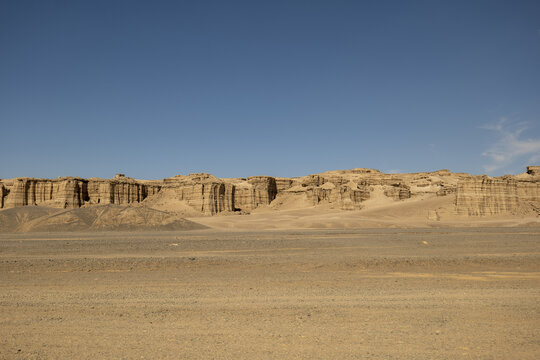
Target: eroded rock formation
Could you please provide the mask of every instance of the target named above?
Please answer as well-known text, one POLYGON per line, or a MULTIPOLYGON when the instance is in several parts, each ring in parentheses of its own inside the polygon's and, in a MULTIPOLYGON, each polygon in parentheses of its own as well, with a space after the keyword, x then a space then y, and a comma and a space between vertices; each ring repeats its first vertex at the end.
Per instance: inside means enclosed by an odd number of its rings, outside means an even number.
POLYGON ((126 177, 119 174, 113 179, 104 179, 92 178, 88 180, 86 193, 87 197, 86 202, 90 204, 117 204, 119 205, 142 202, 147 197, 159 192, 160 185, 154 185, 135 180, 131 178, 126 177))
POLYGON ((408 186, 404 184, 397 183, 399 184, 394 184, 386 190, 384 192, 385 195, 392 198, 396 200, 400 200, 407 199, 411 197, 411 192, 409 186, 408 186))
POLYGON ((179 175, 163 180, 164 187, 174 189, 178 200, 182 200, 195 209, 207 215, 212 215, 223 212, 230 212, 239 211, 248 212, 262 205, 268 205, 275 197, 277 193, 276 181, 273 177, 265 176, 257 176, 246 179, 220 179, 212 175, 204 173, 186 175, 179 175))
POLYGON ((45 179, 21 178, 14 179, 5 183, 5 190, 2 191, 6 193, 4 203, 4 207, 13 207, 31 205, 45 205, 55 207, 73 208, 81 206, 87 198, 86 190, 87 180, 77 178, 69 177, 55 180, 45 179))
POLYGON ((490 178, 486 176, 473 177, 459 182, 457 187, 456 208, 458 214, 473 216, 485 216, 507 214, 518 215, 522 213, 527 213, 532 209, 537 209, 540 204, 540 176, 532 176, 529 178, 516 178, 507 176, 500 178, 490 178))
POLYGON ((0 180, 0 208, 7 208, 34 205, 62 208, 74 208, 106 204, 129 205, 146 204, 145 200, 161 193, 156 199, 172 199, 191 211, 207 215, 238 212, 247 213, 265 206, 278 210, 283 206, 304 207, 327 205, 331 208, 346 210, 361 210, 364 206, 364 202, 374 197, 396 202, 439 197, 454 197, 454 214, 470 216, 487 216, 505 214, 540 213, 540 175, 538 166, 528 166, 527 172, 519 175, 494 178, 483 176, 474 176, 442 170, 426 173, 398 174, 384 174, 376 170, 363 168, 333 171, 293 178, 276 178, 269 176, 222 179, 206 173, 179 175, 161 180, 136 180, 119 174, 112 179, 66 177, 55 179, 17 178, 0 180))
POLYGON ((233 203, 232 199, 234 191, 234 187, 227 187, 224 182, 208 174, 194 174, 187 177, 178 177, 168 184, 176 189, 177 199, 184 200, 191 206, 204 214, 211 215, 222 212, 233 210, 233 203))
POLYGON ((247 181, 238 182, 235 184, 236 190, 234 200, 234 207, 238 210, 248 212, 262 205, 269 205, 275 198, 277 194, 277 187, 275 178, 267 176, 256 176, 247 178, 247 181))
POLYGON ((4 198, 7 194, 7 190, 4 186, 3 183, 0 182, 0 208, 3 208, 4 206, 4 198))
POLYGON ((540 166, 527 166, 527 173, 530 175, 540 175, 540 166))
POLYGON ((159 191, 160 185, 148 185, 130 178, 100 179, 86 179, 71 177, 52 179, 19 178, 3 181, 2 188, 2 207, 8 208, 31 205, 38 205, 62 208, 77 208, 85 205, 100 204, 125 204, 143 201, 146 197, 159 191))

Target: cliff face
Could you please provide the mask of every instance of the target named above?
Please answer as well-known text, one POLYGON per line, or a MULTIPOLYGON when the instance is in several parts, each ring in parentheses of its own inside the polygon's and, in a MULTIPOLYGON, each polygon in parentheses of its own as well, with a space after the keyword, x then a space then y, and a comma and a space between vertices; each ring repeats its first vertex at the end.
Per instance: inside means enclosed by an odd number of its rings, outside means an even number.
POLYGON ((204 214, 211 215, 223 212, 243 211, 246 212, 254 209, 261 205, 268 205, 275 197, 277 193, 276 183, 274 178, 266 176, 257 176, 246 179, 220 179, 208 174, 203 173, 199 174, 191 174, 188 176, 176 176, 172 178, 164 179, 164 186, 175 190, 178 200, 186 201, 188 205, 204 214))
POLYGON ((89 179, 87 185, 87 191, 88 199, 85 201, 91 204, 116 204, 121 205, 142 202, 145 198, 158 192, 161 186, 157 185, 150 185, 141 183, 129 178, 122 178, 118 177, 110 180, 98 179, 89 179))
POLYGON ((320 186, 308 186, 292 190, 298 192, 303 190, 313 206, 321 204, 334 204, 339 208, 345 210, 357 210, 362 208, 361 203, 370 198, 370 191, 368 187, 364 186, 359 186, 358 184, 351 182, 344 184, 330 182, 326 182, 320 186))
POLYGON ((4 199, 7 194, 7 190, 4 186, 3 183, 0 182, 0 208, 3 208, 4 206, 4 199))
POLYGON ((384 194, 388 197, 390 197, 396 200, 402 200, 407 199, 411 197, 411 192, 409 186, 402 184, 396 184, 384 191, 384 194))
POLYGON ((198 174, 191 174, 188 176, 176 176, 172 178, 164 179, 164 187, 173 189, 177 199, 184 201, 190 206, 203 214, 210 215, 226 211, 233 211, 233 200, 234 188, 225 184, 225 182, 209 174, 202 173, 198 174))
POLYGON ((56 180, 24 178, 17 178, 10 183, 6 183, 7 187, 2 191, 6 194, 4 198, 4 207, 13 207, 31 205, 45 205, 55 207, 72 208, 81 206, 87 198, 86 190, 87 180, 76 178, 65 178, 56 180))
POLYGON ((427 173, 399 174, 384 174, 376 170, 367 169, 340 170, 292 178, 276 178, 268 176, 257 176, 246 178, 221 179, 206 173, 179 175, 161 180, 137 180, 118 174, 114 179, 103 179, 95 178, 85 179, 73 177, 54 179, 17 178, 0 180, 0 208, 34 205, 62 208, 74 208, 106 204, 124 205, 141 203, 146 199, 160 193, 154 200, 165 201, 174 200, 186 209, 193 210, 200 214, 211 215, 236 212, 248 213, 260 207, 270 205, 274 209, 327 205, 332 208, 347 210, 358 210, 364 207, 364 202, 373 198, 388 203, 445 196, 454 198, 455 206, 451 211, 455 214, 470 216, 488 216, 504 214, 518 215, 540 213, 540 166, 530 166, 524 174, 495 178, 454 173, 444 170, 427 173))
POLYGON ((4 181, 0 188, 0 207, 11 207, 31 205, 39 205, 64 208, 74 208, 84 206, 103 204, 115 204, 122 205, 141 202, 158 192, 163 188, 172 189, 176 199, 184 202, 197 211, 207 215, 212 215, 224 212, 238 212, 247 213, 261 206, 269 205, 279 194, 299 196, 306 199, 308 204, 315 206, 322 204, 328 204, 344 210, 357 210, 362 208, 362 202, 370 198, 370 194, 374 187, 383 187, 385 195, 398 201, 411 198, 411 190, 402 177, 395 175, 383 174, 376 170, 368 169, 354 169, 334 171, 295 178, 276 178, 268 176, 256 176, 245 179, 221 179, 206 173, 180 175, 160 181, 143 181, 131 179, 120 174, 113 179, 81 178, 42 179, 20 178, 4 181))
POLYGON ((478 216, 485 216, 507 214, 519 215, 522 212, 532 209, 540 208, 540 179, 536 176, 529 179, 517 179, 509 177, 497 178, 484 177, 473 177, 459 182, 457 187, 456 202, 456 207, 457 213, 461 215, 478 216))
POLYGON ((214 182, 206 182, 201 184, 183 185, 177 188, 178 199, 186 201, 189 205, 205 214, 210 215, 225 211, 232 211, 232 209, 225 199, 231 196, 226 196, 224 183, 214 182))
POLYGON ((405 185, 403 178, 397 175, 388 175, 372 169, 354 169, 352 170, 345 170, 331 171, 320 174, 310 175, 304 177, 288 179, 280 178, 278 182, 278 193, 291 193, 297 196, 304 196, 312 206, 323 204, 328 204, 332 207, 344 210, 358 210, 363 208, 362 203, 371 198, 371 192, 378 188, 382 189, 385 196, 389 197, 397 201, 407 199, 411 197, 411 192, 409 186, 405 185))
POLYGON ((235 184, 234 209, 241 211, 248 212, 262 205, 268 205, 274 200, 277 194, 277 186, 275 178, 267 176, 255 176, 249 178, 245 181, 235 184))
POLYGON ((38 205, 61 208, 75 208, 90 204, 125 204, 142 201, 149 195, 159 191, 159 186, 142 184, 132 179, 126 178, 117 178, 109 180, 95 179, 85 179, 69 177, 51 180, 47 179, 18 178, 2 183, 2 195, 1 207, 10 208, 19 206, 38 205))

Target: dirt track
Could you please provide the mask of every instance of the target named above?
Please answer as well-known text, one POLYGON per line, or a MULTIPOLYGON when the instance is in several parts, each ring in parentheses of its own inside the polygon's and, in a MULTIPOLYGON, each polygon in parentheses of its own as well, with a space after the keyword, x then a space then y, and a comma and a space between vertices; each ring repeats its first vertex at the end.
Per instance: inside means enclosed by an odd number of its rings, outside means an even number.
POLYGON ((209 359, 302 358, 345 359, 350 358, 397 359, 537 359, 540 355, 540 231, 536 228, 398 230, 394 229, 332 231, 238 232, 219 233, 205 230, 197 232, 125 233, 0 234, 0 358, 4 359, 199 358, 209 359))

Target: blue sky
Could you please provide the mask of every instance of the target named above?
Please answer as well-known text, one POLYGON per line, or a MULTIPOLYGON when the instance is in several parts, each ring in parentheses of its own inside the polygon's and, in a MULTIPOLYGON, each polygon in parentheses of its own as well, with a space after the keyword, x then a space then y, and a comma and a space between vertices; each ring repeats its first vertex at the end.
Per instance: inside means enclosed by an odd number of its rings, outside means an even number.
POLYGON ((0 179, 21 176, 48 177, 66 176, 111 177, 119 171, 136 178, 161 178, 193 172, 209 172, 221 177, 243 177, 255 175, 296 176, 336 169, 368 167, 387 172, 416 172, 447 168, 456 172, 497 175, 523 172, 526 165, 540 164, 540 1, 74 1, 0 1, 0 179))

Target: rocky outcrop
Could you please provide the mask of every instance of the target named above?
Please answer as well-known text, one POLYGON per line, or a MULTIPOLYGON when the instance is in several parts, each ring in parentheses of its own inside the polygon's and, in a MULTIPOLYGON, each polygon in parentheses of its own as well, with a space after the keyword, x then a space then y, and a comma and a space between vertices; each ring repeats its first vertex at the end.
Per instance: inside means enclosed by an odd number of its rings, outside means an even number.
POLYGON ((11 207, 31 205, 40 205, 64 208, 73 208, 93 205, 114 204, 123 205, 140 203, 150 196, 155 195, 162 188, 169 188, 168 194, 175 194, 175 200, 183 201, 192 208, 204 214, 211 215, 226 212, 238 212, 247 213, 261 206, 270 205, 279 193, 294 193, 294 189, 300 190, 313 206, 326 203, 335 205, 342 209, 360 209, 362 202, 369 198, 373 186, 388 186, 387 196, 397 199, 404 199, 410 197, 410 190, 402 183, 402 179, 393 175, 382 174, 378 170, 358 168, 359 169, 334 171, 297 178, 276 178, 268 176, 256 176, 245 179, 221 179, 209 174, 203 173, 180 175, 160 181, 146 181, 136 180, 119 173, 112 179, 92 178, 88 179, 76 178, 43 179, 19 178, 5 181, 0 193, 0 207, 11 207))
POLYGON ((336 204, 340 209, 347 210, 357 210, 362 208, 361 203, 370 198, 370 189, 364 186, 359 187, 358 184, 352 182, 342 185, 336 185, 333 183, 329 182, 318 187, 312 187, 308 189, 307 194, 308 198, 312 200, 313 205, 317 205, 321 203, 336 204))
POLYGON ((159 186, 141 183, 129 178, 117 178, 108 180, 100 179, 86 179, 71 177, 52 179, 18 178, 11 180, 2 190, 3 195, 2 207, 8 208, 31 205, 39 205, 62 208, 77 208, 85 205, 104 204, 126 204, 136 202, 140 202, 149 195, 159 191, 159 186))
POLYGON ((391 197, 395 200, 400 200, 409 199, 411 196, 411 192, 409 186, 408 186, 404 184, 398 183, 396 184, 391 184, 393 185, 385 190, 384 189, 384 193, 387 197, 391 197))
POLYGON ((108 180, 104 179, 89 179, 87 184, 88 204, 114 204, 121 205, 141 202, 147 197, 153 195, 159 191, 160 187, 159 185, 151 185, 140 182, 130 178, 117 176, 113 179, 108 180))
POLYGON ((527 173, 531 175, 540 175, 540 166, 527 166, 527 173))
POLYGON ((179 200, 186 200, 189 205, 200 211, 204 214, 211 215, 225 211, 231 211, 233 208, 226 207, 225 184, 217 182, 206 182, 201 184, 185 185, 178 188, 177 192, 179 200))
MULTIPOLYGON (((235 212, 248 213, 260 207, 270 205, 270 209, 293 208, 327 205, 344 210, 362 210, 365 201, 373 197, 382 199, 386 203, 391 199, 397 201, 432 198, 440 196, 455 197, 455 213, 470 216, 488 216, 504 214, 533 214, 540 211, 540 178, 538 166, 528 166, 527 172, 519 175, 496 178, 455 173, 445 170, 426 173, 400 174, 385 174, 373 169, 338 170, 292 178, 276 178, 269 176, 257 176, 246 178, 221 179, 206 173, 179 175, 161 180, 136 180, 119 173, 111 179, 69 177, 54 179, 17 178, 0 180, 0 209, 32 205, 62 208, 74 208, 108 204, 124 205, 151 204, 150 200, 143 204, 145 200, 161 192, 153 199, 166 209, 172 202, 186 213, 210 215, 235 212)), ((452 199, 439 199, 450 204, 452 199)))
POLYGON ((275 178, 277 191, 278 193, 290 188, 291 187, 292 187, 294 181, 290 178, 275 178))
POLYGON ((7 190, 4 186, 3 183, 0 183, 0 208, 3 208, 4 206, 4 199, 7 194, 7 190))
POLYGON ((12 180, 7 189, 7 195, 4 202, 4 207, 13 207, 31 205, 45 205, 55 207, 70 208, 79 207, 87 200, 86 187, 87 181, 79 178, 68 177, 55 180, 26 178, 19 178, 12 180))
POLYGON ((268 205, 274 200, 277 194, 277 187, 275 178, 267 176, 256 176, 246 179, 240 178, 223 180, 225 187, 225 209, 216 212, 227 211, 249 212, 262 205, 268 205))
POLYGON ((6 203, 5 207, 9 207, 24 206, 29 204, 28 195, 27 196, 29 185, 29 179, 25 178, 14 179, 11 184, 8 184, 8 186, 11 185, 8 189, 8 195, 6 199, 6 203))
POLYGON ((294 194, 297 196, 304 196, 312 206, 323 204, 328 204, 344 210, 357 210, 362 208, 361 203, 370 198, 370 188, 364 185, 360 185, 351 181, 347 181, 343 178, 327 178, 319 176, 311 175, 306 177, 297 179, 293 183, 291 187, 282 191, 284 193, 294 194))
POLYGON ((537 208, 540 204, 540 180, 537 176, 529 179, 517 179, 510 177, 494 178, 490 178, 486 176, 470 177, 469 179, 460 181, 457 186, 456 203, 456 209, 458 214, 472 216, 484 216, 508 214, 518 215, 523 212, 528 212, 531 208, 537 208))
POLYGON ((81 207, 85 201, 88 201, 87 184, 88 184, 86 180, 75 178, 65 178, 64 180, 59 182, 58 184, 56 195, 52 200, 61 207, 66 208, 74 208, 81 207))
POLYGON ((457 187, 456 186, 452 186, 442 185, 436 193, 437 196, 446 196, 450 194, 455 194, 457 189, 457 187))
POLYGON ((266 205, 270 204, 272 200, 274 200, 277 194, 277 187, 276 183, 275 178, 268 176, 255 176, 253 177, 249 177, 247 182, 251 185, 252 189, 252 193, 253 199, 251 206, 255 208, 261 205, 266 205))
POLYGON ((185 201, 188 205, 206 215, 213 215, 221 212, 234 211, 234 200, 235 188, 231 184, 227 184, 222 180, 217 178, 212 175, 204 173, 198 173, 187 176, 179 175, 172 178, 164 179, 164 187, 175 189, 176 199, 185 201))

